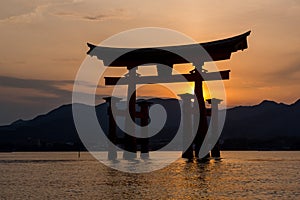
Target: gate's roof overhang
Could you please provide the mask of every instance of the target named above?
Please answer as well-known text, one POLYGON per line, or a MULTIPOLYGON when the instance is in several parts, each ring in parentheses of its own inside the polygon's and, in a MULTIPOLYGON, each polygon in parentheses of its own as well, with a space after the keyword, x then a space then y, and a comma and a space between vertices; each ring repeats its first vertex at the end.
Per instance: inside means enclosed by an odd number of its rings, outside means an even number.
POLYGON ((251 31, 248 32, 232 37, 220 40, 213 41, 209 42, 174 46, 153 47, 141 48, 118 48, 110 47, 98 46, 88 43, 87 44, 90 49, 87 54, 91 56, 96 56, 98 59, 103 60, 105 66, 123 67, 126 66, 129 68, 149 63, 156 63, 165 64, 171 66, 174 64, 187 63, 195 57, 199 56, 204 55, 203 52, 199 52, 200 55, 196 55, 200 48, 204 50, 208 53, 209 57, 203 56, 201 62, 216 61, 230 59, 231 53, 241 50, 247 49, 248 46, 247 41, 247 36, 249 36, 251 31), (189 55, 188 57, 189 59, 181 55, 189 55))

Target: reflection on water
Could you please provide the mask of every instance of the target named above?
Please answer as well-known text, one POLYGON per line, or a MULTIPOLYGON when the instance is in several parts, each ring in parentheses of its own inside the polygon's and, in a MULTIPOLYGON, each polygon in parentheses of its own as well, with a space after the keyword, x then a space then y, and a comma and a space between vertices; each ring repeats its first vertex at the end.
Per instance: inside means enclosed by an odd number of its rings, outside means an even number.
POLYGON ((194 162, 188 162, 184 159, 180 159, 168 167, 151 173, 137 174, 124 173, 107 167, 97 161, 87 153, 82 153, 79 160, 76 152, 70 153, 0 153, 0 199, 43 199, 48 198, 55 199, 197 199, 201 198, 210 199, 252 199, 256 198, 261 199, 300 199, 300 152, 222 152, 222 160, 211 160, 205 163, 194 162))

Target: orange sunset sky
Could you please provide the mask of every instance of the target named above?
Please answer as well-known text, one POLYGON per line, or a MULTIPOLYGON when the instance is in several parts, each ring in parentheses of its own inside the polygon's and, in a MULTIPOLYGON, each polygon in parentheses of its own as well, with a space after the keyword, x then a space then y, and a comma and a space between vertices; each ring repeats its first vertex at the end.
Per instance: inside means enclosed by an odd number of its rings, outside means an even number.
MULTIPOLYGON (((1 92, 0 105, 0 125, 11 123, 19 118, 28 119, 64 104, 71 103, 72 99, 72 85, 78 69, 85 58, 87 50, 86 42, 97 44, 114 34, 130 29, 144 27, 161 27, 175 30, 184 34, 199 42, 203 42, 226 38, 251 30, 252 32, 248 39, 249 48, 232 54, 232 59, 215 63, 219 69, 231 69, 231 75, 230 80, 224 82, 226 88, 227 106, 250 105, 257 104, 266 99, 289 104, 295 102, 300 96, 300 39, 300 1, 294 0, 252 0, 247 1, 231 0, 227 1, 195 0, 180 1, 176 0, 153 1, 143 0, 115 0, 111 1, 93 0, 11 0, 0 2, 0 88, 1 92)), ((98 95, 105 95, 105 90, 99 90, 98 95)))

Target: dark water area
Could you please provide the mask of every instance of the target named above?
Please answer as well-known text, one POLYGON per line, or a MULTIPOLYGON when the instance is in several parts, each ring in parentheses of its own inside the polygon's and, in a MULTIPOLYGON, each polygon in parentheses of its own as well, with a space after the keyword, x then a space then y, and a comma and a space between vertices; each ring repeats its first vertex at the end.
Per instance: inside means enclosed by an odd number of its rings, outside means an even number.
POLYGON ((300 151, 225 151, 221 153, 222 159, 218 160, 213 159, 205 163, 191 162, 181 159, 162 169, 148 173, 136 174, 121 172, 110 168, 102 164, 85 151, 78 159, 77 152, 52 152, 0 153, 0 199, 202 199, 300 199, 300 151))

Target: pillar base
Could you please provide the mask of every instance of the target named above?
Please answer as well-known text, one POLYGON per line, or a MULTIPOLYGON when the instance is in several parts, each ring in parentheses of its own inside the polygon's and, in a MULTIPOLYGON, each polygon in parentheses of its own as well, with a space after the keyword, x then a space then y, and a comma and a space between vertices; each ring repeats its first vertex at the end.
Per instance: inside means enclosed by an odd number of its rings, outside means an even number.
POLYGON ((219 145, 216 144, 212 150, 211 151, 211 157, 220 157, 220 150, 219 145))
POLYGON ((142 158, 140 159, 149 159, 150 155, 149 156, 149 152, 145 153, 141 153, 140 157, 142 158))
POLYGON ((116 160, 117 158, 117 152, 115 151, 109 151, 108 154, 108 159, 111 160, 116 160))
POLYGON ((210 159, 210 154, 208 153, 207 155, 202 158, 198 158, 198 161, 201 162, 208 162, 210 159))
POLYGON ((195 158, 194 157, 193 149, 191 147, 186 150, 187 151, 182 152, 182 158, 191 159, 195 158))

